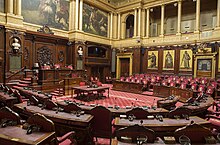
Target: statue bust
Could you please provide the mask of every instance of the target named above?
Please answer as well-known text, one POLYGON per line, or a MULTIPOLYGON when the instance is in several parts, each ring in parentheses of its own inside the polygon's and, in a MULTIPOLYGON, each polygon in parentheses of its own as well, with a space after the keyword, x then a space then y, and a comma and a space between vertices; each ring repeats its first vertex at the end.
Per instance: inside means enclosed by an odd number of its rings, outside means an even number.
POLYGON ((12 45, 12 47, 13 51, 18 52, 21 46, 18 39, 16 38, 14 38, 12 45))

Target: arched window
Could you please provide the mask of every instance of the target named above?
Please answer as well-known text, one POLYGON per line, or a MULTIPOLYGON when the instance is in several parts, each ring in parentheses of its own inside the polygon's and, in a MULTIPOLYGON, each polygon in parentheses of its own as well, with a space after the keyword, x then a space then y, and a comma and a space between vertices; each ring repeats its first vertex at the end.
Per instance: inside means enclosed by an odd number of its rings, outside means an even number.
POLYGON ((133 16, 132 14, 128 16, 126 20, 126 38, 132 38, 134 34, 134 14, 133 16))

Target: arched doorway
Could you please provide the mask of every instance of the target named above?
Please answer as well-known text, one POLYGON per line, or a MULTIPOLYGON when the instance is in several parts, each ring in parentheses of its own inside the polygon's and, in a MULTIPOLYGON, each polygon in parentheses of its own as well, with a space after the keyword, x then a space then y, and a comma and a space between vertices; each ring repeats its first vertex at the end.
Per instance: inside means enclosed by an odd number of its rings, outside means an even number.
POLYGON ((129 14, 126 20, 126 38, 132 38, 134 35, 134 15, 130 14, 130 16, 129 14))

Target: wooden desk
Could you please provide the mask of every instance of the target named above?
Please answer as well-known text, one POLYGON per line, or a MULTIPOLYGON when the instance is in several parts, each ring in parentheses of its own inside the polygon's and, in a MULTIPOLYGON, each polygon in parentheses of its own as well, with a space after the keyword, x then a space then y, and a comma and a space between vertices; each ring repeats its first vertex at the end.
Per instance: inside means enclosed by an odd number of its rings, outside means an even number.
POLYGON ((181 97, 178 99, 182 102, 186 102, 186 100, 187 100, 192 97, 193 97, 193 91, 187 89, 183 89, 174 87, 164 86, 158 85, 154 85, 153 88, 153 94, 154 96, 163 97, 165 98, 170 96, 172 95, 181 97))
POLYGON ((8 106, 11 107, 16 103, 18 102, 18 99, 16 97, 12 96, 11 96, 8 94, 4 92, 0 92, 0 102, 2 102, 8 106))
MULTIPOLYGON (((193 121, 198 124, 205 126, 209 126, 210 124, 208 121, 196 116, 191 116, 190 115, 189 120, 183 119, 177 119, 163 118, 163 121, 160 121, 156 119, 142 119, 143 122, 142 125, 146 127, 154 130, 158 135, 163 135, 161 136, 168 135, 173 135, 174 131, 179 128, 188 125, 186 124, 190 124, 191 121, 193 121)), ((140 122, 141 120, 134 119, 132 122, 127 119, 117 117, 116 119, 115 117, 115 127, 117 128, 124 127, 137 124, 142 124, 140 122)))
POLYGON ((168 97, 157 101, 157 107, 160 108, 164 108, 170 110, 171 107, 174 107, 175 109, 175 104, 178 102, 180 97, 179 96, 175 96, 171 99, 168 97))
MULTIPOLYGON (((126 114, 126 112, 131 110, 133 108, 117 108, 119 109, 113 108, 107 108, 113 113, 111 114, 115 117, 120 117, 118 116, 126 114)), ((169 113, 169 111, 163 108, 157 108, 155 109, 147 109, 148 112, 153 115, 159 114, 165 116, 169 113)), ((89 111, 95 107, 95 105, 93 106, 92 104, 92 106, 80 104, 77 105, 84 111, 88 113, 91 112, 89 111)), ((64 101, 60 101, 56 103, 58 104, 58 105, 62 107, 66 106, 68 104, 64 101)), ((144 108, 143 108, 143 109, 147 110, 144 108)))
POLYGON ((49 97, 46 95, 41 91, 34 90, 30 88, 24 87, 18 87, 14 88, 17 89, 20 93, 21 95, 27 97, 28 99, 28 97, 33 95, 34 96, 42 103, 48 99, 52 99, 50 98, 53 96, 49 97))
POLYGON ((26 134, 27 130, 22 129, 22 126, 8 126, 4 128, 0 128, 0 144, 3 145, 43 145, 51 143, 53 140, 54 142, 53 144, 55 144, 55 137, 55 132, 34 132, 31 134, 26 134))
MULTIPOLYGON (((83 86, 80 86, 76 87, 72 87, 72 90, 79 90, 80 93, 88 92, 89 93, 90 92, 104 90, 108 90, 108 96, 106 97, 109 97, 109 87, 102 86, 94 88, 92 87, 83 86)), ((73 92, 72 95, 73 97, 73 92)))
POLYGON ((77 135, 79 140, 76 141, 80 142, 78 143, 84 145, 86 141, 87 142, 91 142, 90 128, 90 124, 93 118, 93 116, 89 114, 84 114, 79 117, 78 117, 74 114, 72 114, 64 112, 59 112, 57 113, 56 111, 44 109, 42 110, 40 107, 36 106, 27 106, 27 103, 22 103, 18 104, 15 104, 13 109, 20 114, 24 116, 29 117, 33 114, 38 113, 42 114, 46 117, 52 120, 55 124, 55 128, 57 135, 57 136, 61 136, 66 133, 73 130, 76 131, 77 135))
POLYGON ((135 93, 141 94, 142 92, 143 84, 139 83, 126 82, 122 81, 113 81, 113 85, 112 89, 115 90, 126 92, 135 93))
POLYGON ((185 104, 182 106, 180 106, 186 108, 191 109, 192 113, 192 115, 199 114, 203 113, 205 111, 211 106, 213 105, 214 99, 211 97, 207 97, 206 100, 199 102, 199 103, 198 107, 197 105, 189 104, 185 104))

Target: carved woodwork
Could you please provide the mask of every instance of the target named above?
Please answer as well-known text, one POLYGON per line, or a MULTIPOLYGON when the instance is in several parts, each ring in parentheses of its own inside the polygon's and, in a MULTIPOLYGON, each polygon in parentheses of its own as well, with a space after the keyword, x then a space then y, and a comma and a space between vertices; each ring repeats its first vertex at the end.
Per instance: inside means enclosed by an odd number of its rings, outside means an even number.
POLYGON ((37 60, 40 64, 42 67, 44 64, 51 65, 53 62, 53 55, 52 57, 53 54, 50 49, 46 46, 44 46, 42 47, 37 49, 37 60))

